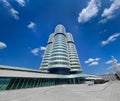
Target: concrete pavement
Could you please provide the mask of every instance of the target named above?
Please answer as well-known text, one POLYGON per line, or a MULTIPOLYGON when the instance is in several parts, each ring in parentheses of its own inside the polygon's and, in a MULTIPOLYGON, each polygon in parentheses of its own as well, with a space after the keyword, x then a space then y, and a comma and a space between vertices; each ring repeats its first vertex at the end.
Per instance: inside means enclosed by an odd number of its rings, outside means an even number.
POLYGON ((88 86, 87 84, 71 85, 63 85, 48 87, 35 88, 25 89, 16 90, 6 91, 1 91, 0 94, 0 101, 119 101, 120 97, 120 81, 112 81, 104 84, 100 84, 88 86))

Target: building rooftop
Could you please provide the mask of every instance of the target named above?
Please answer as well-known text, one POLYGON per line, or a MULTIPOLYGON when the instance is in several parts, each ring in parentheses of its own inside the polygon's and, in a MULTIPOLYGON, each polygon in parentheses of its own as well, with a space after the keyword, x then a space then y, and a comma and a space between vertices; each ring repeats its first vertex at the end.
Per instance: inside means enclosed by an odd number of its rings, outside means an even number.
POLYGON ((57 74, 51 74, 42 72, 39 70, 31 69, 16 67, 8 66, 0 65, 0 77, 25 77, 40 78, 74 78, 78 77, 87 78, 91 77, 92 78, 101 79, 101 77, 93 75, 83 74, 82 73, 78 74, 65 75, 57 74))

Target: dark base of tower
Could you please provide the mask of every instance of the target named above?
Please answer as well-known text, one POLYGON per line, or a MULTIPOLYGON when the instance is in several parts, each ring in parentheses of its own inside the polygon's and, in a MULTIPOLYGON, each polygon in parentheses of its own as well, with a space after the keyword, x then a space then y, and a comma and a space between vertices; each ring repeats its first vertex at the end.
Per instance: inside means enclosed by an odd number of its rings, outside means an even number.
POLYGON ((70 74, 77 74, 82 73, 82 71, 70 71, 70 74))
POLYGON ((57 68, 51 68, 48 70, 50 73, 61 74, 69 74, 70 70, 69 68, 59 67, 55 67, 57 68))

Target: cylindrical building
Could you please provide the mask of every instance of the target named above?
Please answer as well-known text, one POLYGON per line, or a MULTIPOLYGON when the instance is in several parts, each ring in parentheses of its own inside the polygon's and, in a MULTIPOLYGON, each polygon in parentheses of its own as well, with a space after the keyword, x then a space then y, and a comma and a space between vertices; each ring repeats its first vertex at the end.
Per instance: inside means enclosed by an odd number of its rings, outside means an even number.
POLYGON ((68 37, 67 41, 68 45, 67 43, 68 47, 68 51, 70 64, 70 68, 71 68, 70 72, 73 73, 77 73, 78 71, 78 73, 82 71, 83 70, 79 67, 81 67, 80 64, 79 60, 76 49, 73 38, 71 33, 67 33, 67 39, 68 37))
POLYGON ((57 25, 55 29, 54 37, 53 42, 53 46, 50 59, 49 68, 48 70, 51 72, 58 73, 64 73, 62 74, 67 73, 70 71, 69 60, 68 52, 67 47, 67 38, 65 29, 63 25, 57 25))
POLYGON ((54 33, 49 36, 48 44, 46 48, 46 50, 44 54, 40 69, 46 71, 48 71, 52 73, 66 74, 71 73, 80 73, 82 71, 79 60, 75 46, 73 38, 71 33, 67 33, 65 27, 62 25, 60 24, 56 26, 55 31, 54 33))
POLYGON ((51 53, 53 45, 53 35, 55 34, 50 34, 48 42, 46 48, 45 53, 44 53, 41 65, 40 70, 47 72, 48 71, 48 67, 51 55, 51 53))

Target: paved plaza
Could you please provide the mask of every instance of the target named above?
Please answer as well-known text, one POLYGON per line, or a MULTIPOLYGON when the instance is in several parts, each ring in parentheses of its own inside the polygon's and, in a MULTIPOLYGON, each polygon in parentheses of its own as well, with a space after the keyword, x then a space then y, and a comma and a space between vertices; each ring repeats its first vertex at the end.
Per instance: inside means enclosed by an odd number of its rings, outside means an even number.
POLYGON ((110 82, 103 84, 92 85, 90 86, 86 84, 72 85, 63 85, 48 87, 35 88, 25 89, 16 90, 2 91, 0 93, 0 101, 119 101, 120 99, 120 81, 110 81, 110 82))

